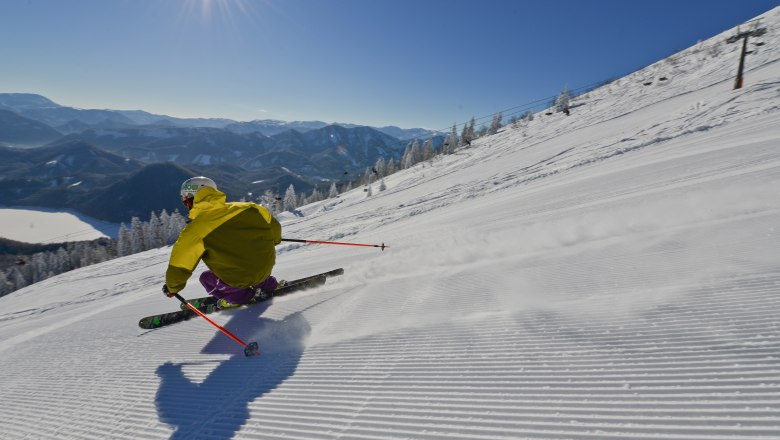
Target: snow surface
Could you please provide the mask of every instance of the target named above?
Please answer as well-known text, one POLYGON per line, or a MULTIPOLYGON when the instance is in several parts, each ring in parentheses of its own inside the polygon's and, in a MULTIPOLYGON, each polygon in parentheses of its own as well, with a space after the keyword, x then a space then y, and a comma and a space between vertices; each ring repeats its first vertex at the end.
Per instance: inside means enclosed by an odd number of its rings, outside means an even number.
MULTIPOLYGON (((390 249, 281 245, 275 275, 290 279, 342 266, 347 273, 314 290, 275 299, 273 303, 211 315, 244 340, 259 342, 264 355, 245 359, 239 346, 199 318, 151 332, 137 328, 139 317, 178 307, 160 294, 170 248, 155 250, 62 274, 0 299, 0 434, 7 439, 694 439, 780 439, 780 283, 780 220, 780 81, 778 9, 768 12, 761 24, 770 27, 765 46, 747 60, 746 88, 732 91, 738 44, 724 45, 716 57, 707 46, 725 40, 726 33, 678 55, 674 65, 666 60, 575 100, 571 116, 538 114, 532 122, 477 141, 471 147, 385 178, 388 189, 368 197, 361 189, 300 209, 304 216, 281 215, 285 237, 389 244, 390 249), (661 69, 667 81, 644 86, 661 69)), ((195 276, 182 295, 202 296, 195 276)))
MULTIPOLYGON (((16 208, 0 208, 0 237, 28 243, 54 243, 89 240, 105 237, 116 237, 119 225, 94 219, 68 210, 16 208)), ((82 182, 77 182, 70 186, 76 186, 82 182)))

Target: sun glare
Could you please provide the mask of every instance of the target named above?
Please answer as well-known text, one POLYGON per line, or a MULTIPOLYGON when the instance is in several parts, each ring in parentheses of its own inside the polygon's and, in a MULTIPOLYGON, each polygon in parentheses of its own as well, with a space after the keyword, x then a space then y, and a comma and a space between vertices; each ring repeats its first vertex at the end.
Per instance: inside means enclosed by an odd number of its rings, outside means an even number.
POLYGON ((232 23, 238 15, 249 15, 250 2, 247 0, 186 0, 184 9, 187 17, 192 18, 196 17, 200 20, 207 23, 213 23, 217 22, 232 23))

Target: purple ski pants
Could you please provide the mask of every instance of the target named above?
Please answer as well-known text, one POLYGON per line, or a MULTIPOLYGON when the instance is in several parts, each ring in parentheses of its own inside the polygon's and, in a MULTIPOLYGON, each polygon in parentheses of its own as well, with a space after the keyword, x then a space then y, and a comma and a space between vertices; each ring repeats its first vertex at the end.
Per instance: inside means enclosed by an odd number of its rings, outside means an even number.
POLYGON ((230 286, 217 277, 212 271, 208 270, 201 274, 199 280, 209 295, 213 296, 219 299, 224 299, 233 304, 246 304, 255 294, 255 289, 262 290, 268 292, 274 291, 277 286, 277 280, 271 275, 265 280, 253 288, 242 288, 230 286))

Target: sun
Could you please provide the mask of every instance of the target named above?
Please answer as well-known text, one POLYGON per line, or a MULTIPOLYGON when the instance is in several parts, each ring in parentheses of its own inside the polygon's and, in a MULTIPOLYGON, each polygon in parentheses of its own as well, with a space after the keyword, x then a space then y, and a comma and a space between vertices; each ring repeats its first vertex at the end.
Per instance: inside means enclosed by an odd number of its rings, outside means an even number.
POLYGON ((222 22, 231 23, 240 15, 246 16, 250 14, 250 2, 247 0, 185 0, 184 5, 185 15, 190 18, 195 17, 202 21, 207 23, 222 22))

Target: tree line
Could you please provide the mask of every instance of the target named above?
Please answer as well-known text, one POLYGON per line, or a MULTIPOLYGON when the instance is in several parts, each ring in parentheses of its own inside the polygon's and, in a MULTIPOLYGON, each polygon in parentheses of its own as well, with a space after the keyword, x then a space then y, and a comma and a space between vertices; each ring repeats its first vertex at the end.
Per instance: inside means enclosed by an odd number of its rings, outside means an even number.
POLYGON ((41 252, 19 258, 18 263, 0 273, 0 297, 29 285, 68 271, 171 244, 175 242, 181 230, 186 224, 186 218, 177 211, 169 215, 164 209, 160 214, 152 212, 149 221, 142 221, 137 217, 132 218, 129 225, 121 224, 117 239, 103 238, 86 242, 70 242, 64 244, 56 250, 41 252))

